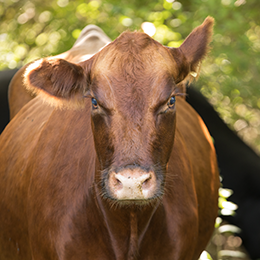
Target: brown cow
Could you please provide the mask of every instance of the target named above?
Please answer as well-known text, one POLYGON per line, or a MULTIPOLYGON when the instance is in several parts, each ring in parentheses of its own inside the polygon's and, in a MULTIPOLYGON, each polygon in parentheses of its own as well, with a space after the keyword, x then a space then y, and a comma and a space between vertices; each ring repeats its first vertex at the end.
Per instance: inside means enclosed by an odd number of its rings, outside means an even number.
POLYGON ((197 259, 206 245, 212 233, 218 209, 217 205, 219 181, 215 152, 210 136, 202 120, 180 95, 177 84, 182 84, 191 71, 195 71, 206 53, 213 25, 213 18, 207 18, 204 23, 193 31, 178 49, 166 48, 142 32, 124 33, 88 60, 75 64, 62 59, 48 58, 35 62, 28 67, 25 74, 25 85, 37 95, 23 107, 0 135, 0 245, 1 259, 63 259, 143 259, 156 259, 193 260, 197 259), (50 105, 42 102, 42 96, 50 105))

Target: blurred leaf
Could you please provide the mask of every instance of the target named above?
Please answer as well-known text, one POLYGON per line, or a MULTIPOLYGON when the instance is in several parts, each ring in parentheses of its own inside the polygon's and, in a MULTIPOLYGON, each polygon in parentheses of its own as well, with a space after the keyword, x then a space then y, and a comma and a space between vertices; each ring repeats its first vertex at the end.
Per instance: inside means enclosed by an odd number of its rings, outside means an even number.
POLYGON ((224 225, 223 225, 219 227, 218 232, 221 233, 225 233, 227 232, 234 233, 238 234, 241 233, 241 229, 236 226, 228 224, 224 225))
POLYGON ((219 191, 219 196, 226 199, 226 198, 230 197, 233 193, 233 191, 229 189, 224 188, 220 188, 219 191))

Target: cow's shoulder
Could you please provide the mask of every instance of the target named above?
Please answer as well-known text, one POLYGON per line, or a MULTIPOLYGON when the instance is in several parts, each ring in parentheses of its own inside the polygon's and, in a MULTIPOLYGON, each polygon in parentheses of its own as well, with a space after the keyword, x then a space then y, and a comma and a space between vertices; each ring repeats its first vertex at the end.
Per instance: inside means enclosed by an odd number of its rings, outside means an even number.
POLYGON ((37 144, 39 138, 46 122, 49 118, 53 110, 54 109, 43 104, 42 100, 35 98, 25 105, 8 125, 2 133, 0 137, 0 152, 3 159, 6 155, 6 160, 4 160, 0 167, 4 167, 4 164, 9 167, 21 167, 18 163, 26 163, 33 149, 37 144), (21 155, 21 150, 23 152, 21 155), (9 155, 12 154, 12 156, 9 155))
POLYGON ((176 131, 177 131, 176 135, 182 136, 185 141, 186 145, 189 146, 189 151, 193 152, 198 151, 198 148, 200 148, 202 152, 206 154, 210 151, 214 151, 214 146, 210 135, 208 130, 203 121, 197 112, 182 98, 178 98, 178 101, 176 105, 177 109, 177 116, 176 123, 177 121, 176 131))

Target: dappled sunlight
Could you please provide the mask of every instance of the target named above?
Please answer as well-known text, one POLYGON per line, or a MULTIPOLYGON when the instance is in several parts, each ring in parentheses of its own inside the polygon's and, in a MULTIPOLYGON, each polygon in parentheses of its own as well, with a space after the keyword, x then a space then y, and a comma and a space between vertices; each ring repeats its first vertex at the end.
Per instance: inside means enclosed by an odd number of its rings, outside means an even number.
POLYGON ((219 199, 218 203, 220 211, 220 214, 226 216, 234 215, 236 210, 238 209, 237 205, 230 201, 228 201, 228 198, 232 195, 233 191, 229 189, 220 188, 219 191, 219 199))
POLYGON ((145 23, 142 23, 141 27, 144 32, 145 33, 152 37, 156 32, 156 28, 155 27, 152 23, 148 22, 143 22, 145 23))
POLYGON ((212 260, 212 258, 208 252, 204 251, 203 251, 200 256, 199 260, 212 260))

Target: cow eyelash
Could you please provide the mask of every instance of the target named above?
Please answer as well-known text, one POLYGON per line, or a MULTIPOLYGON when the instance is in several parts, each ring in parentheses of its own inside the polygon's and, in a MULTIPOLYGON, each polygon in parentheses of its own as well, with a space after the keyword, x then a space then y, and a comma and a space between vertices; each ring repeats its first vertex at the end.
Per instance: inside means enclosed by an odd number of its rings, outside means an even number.
POLYGON ((169 108, 173 108, 175 105, 176 100, 176 96, 186 96, 186 93, 176 92, 175 93, 171 95, 171 96, 168 100, 167 104, 169 108))
POLYGON ((92 98, 94 97, 90 94, 84 94, 83 97, 86 98, 92 98))
POLYGON ((167 112, 168 111, 173 110, 175 108, 176 100, 176 96, 184 96, 187 94, 179 92, 176 92, 172 94, 168 100, 167 103, 164 103, 164 109, 158 114, 163 114, 167 112))

